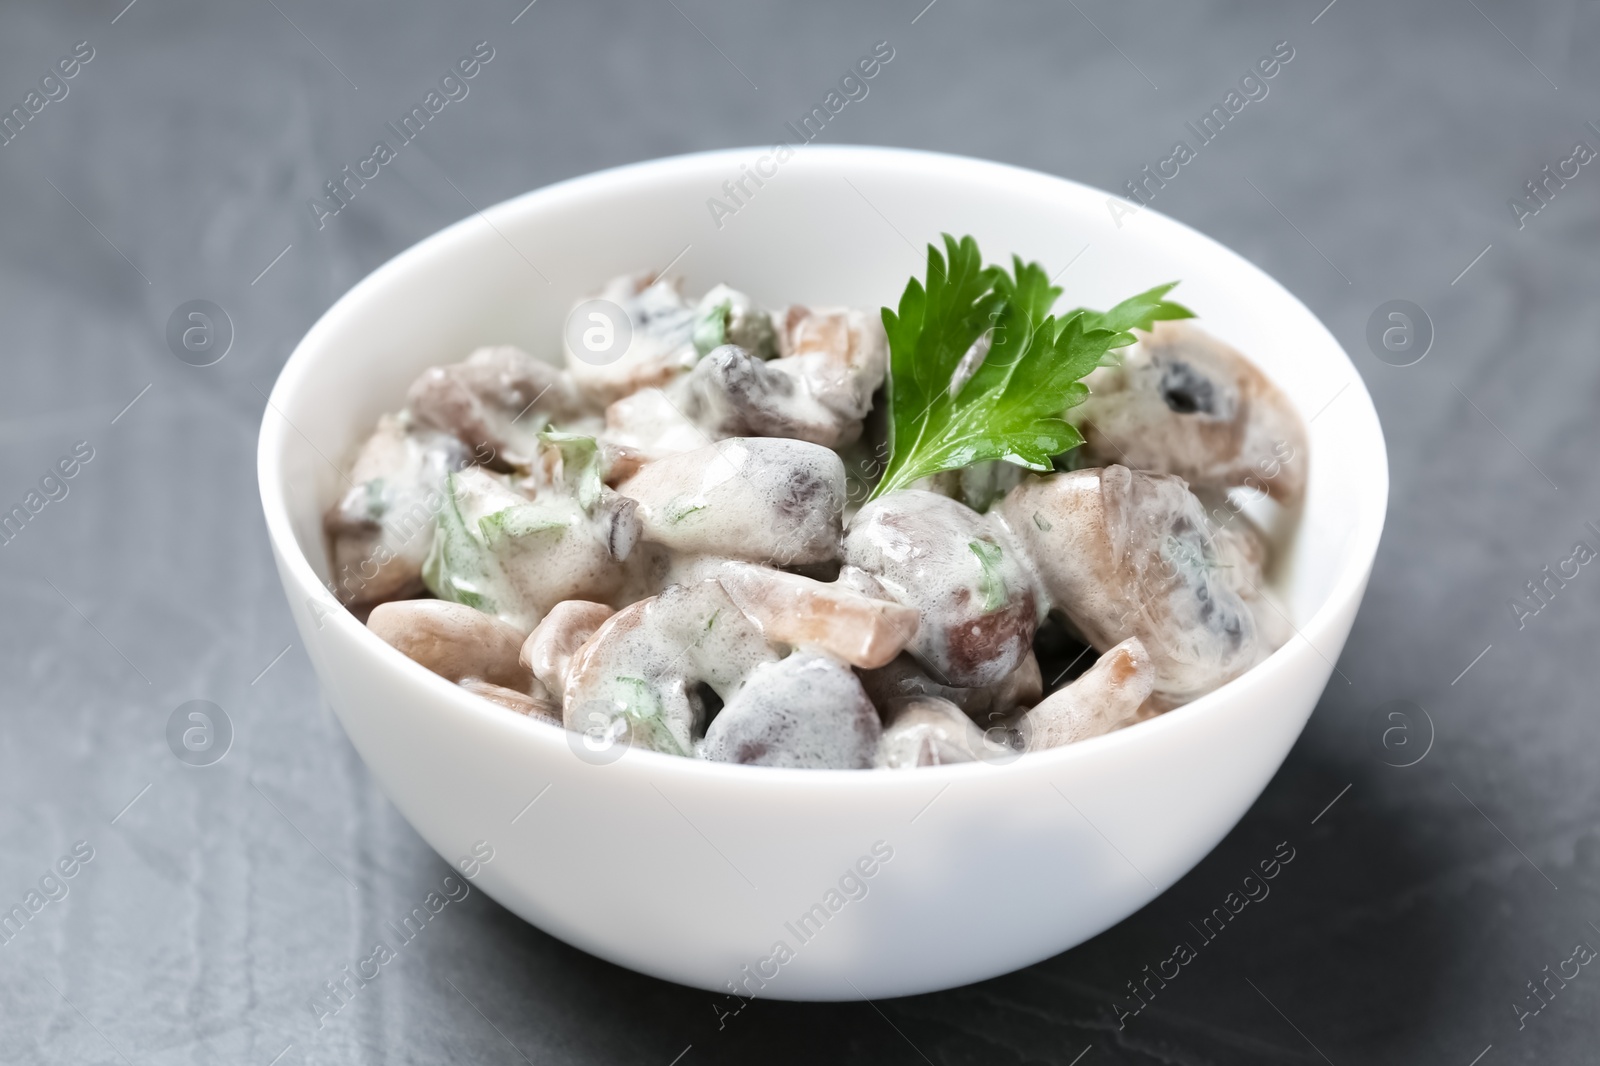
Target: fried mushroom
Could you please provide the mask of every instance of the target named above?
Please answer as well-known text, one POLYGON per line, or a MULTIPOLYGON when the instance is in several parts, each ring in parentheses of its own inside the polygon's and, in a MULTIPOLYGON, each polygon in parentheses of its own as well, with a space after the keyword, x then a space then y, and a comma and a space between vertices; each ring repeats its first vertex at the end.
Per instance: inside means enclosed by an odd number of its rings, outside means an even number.
POLYGON ((408 600, 377 605, 366 623, 371 631, 411 659, 454 683, 474 678, 526 694, 535 691, 535 677, 518 659, 525 635, 514 626, 465 605, 437 600, 408 600))
POLYGON ((714 718, 705 732, 703 754, 709 760, 763 766, 833 769, 870 769, 877 753, 881 731, 878 715, 849 666, 831 657, 802 650, 776 662, 765 662, 753 668, 746 682, 714 718))
POLYGON ((1071 743, 1109 732, 1136 721, 1141 707, 1151 695, 1155 679, 1155 670, 1150 656, 1137 638, 1130 638, 1116 645, 1098 659, 1083 675, 1049 695, 1026 713, 1021 734, 1028 738, 1028 750, 1035 751, 1071 743))
POLYGON ((324 527, 330 539, 336 596, 347 605, 362 606, 413 595, 423 591, 421 571, 430 546, 448 475, 470 463, 469 453, 454 436, 413 425, 405 416, 384 415, 357 455, 347 477, 351 487, 324 516, 324 527))
POLYGON ((624 726, 633 744, 654 750, 689 756, 709 710, 700 686, 704 685, 726 704, 735 696, 755 666, 779 657, 757 627, 746 618, 714 579, 691 586, 672 585, 657 595, 629 605, 607 619, 571 658, 563 680, 565 723, 569 729, 607 731, 613 723, 624 726))
POLYGON ((615 612, 609 605, 583 600, 565 600, 553 606, 528 637, 520 649, 519 660, 558 702, 564 700, 565 690, 564 679, 571 660, 578 650, 615 612))
POLYGON ((475 467, 450 476, 447 500, 422 574, 429 590, 441 598, 470 605, 500 617, 525 630, 531 630, 554 605, 569 599, 610 600, 626 587, 631 572, 626 563, 639 536, 635 504, 602 487, 591 452, 590 470, 571 484, 564 476, 551 483, 523 482, 521 492, 508 481, 475 467))
POLYGON ((1196 488, 1224 490, 1238 485, 1258 488, 1282 503, 1293 503, 1303 495, 1308 467, 1306 427, 1286 396, 1245 356, 1186 321, 1162 321, 1125 352, 1120 365, 1099 368, 1084 379, 1092 395, 1066 416, 1081 428, 1085 439, 1083 457, 1089 465, 1119 463, 1135 469, 1177 475, 1196 488))
POLYGON ((732 438, 713 445, 646 464, 617 490, 636 501, 644 538, 678 553, 700 553, 755 562, 797 565, 824 562, 838 558, 845 480, 842 462, 834 452, 811 443, 781 438, 732 438))
POLYGON ((563 724, 558 704, 550 699, 534 696, 509 688, 497 685, 475 678, 466 678, 459 682, 461 687, 499 706, 530 718, 558 726, 563 724))
POLYGON ((735 605, 760 628, 769 643, 819 651, 859 668, 882 667, 896 657, 917 632, 919 620, 916 610, 886 599, 866 597, 836 583, 823 583, 804 576, 733 561, 718 565, 714 575, 735 605))
POLYGON ((1102 653, 1132 636, 1140 639, 1155 665, 1155 693, 1179 703, 1192 699, 1231 679, 1257 660, 1258 638, 1253 615, 1231 585, 1212 542, 1203 507, 1180 478, 1113 466, 1031 478, 1009 492, 998 510, 1001 520, 1027 555, 1053 607, 1061 610, 1089 643, 1102 653))
POLYGON ((981 687, 963 688, 938 684, 909 654, 902 654, 881 668, 860 670, 863 687, 883 714, 888 715, 891 707, 906 699, 925 696, 932 697, 954 704, 974 722, 985 729, 1011 722, 1019 712, 1036 704, 1042 696, 1043 682, 1039 662, 1031 650, 1019 666, 996 684, 981 687))
POLYGON ((539 433, 553 420, 570 420, 587 412, 570 375, 512 346, 478 348, 462 363, 430 368, 415 380, 407 394, 407 408, 418 423, 455 435, 483 464, 502 470, 527 467, 533 461, 539 433))
POLYGON ((909 650, 941 684, 965 688, 996 684, 1016 669, 1030 654, 1033 634, 1042 613, 1034 579, 1018 553, 986 519, 954 499, 924 490, 893 491, 867 505, 854 517, 844 543, 845 562, 871 576, 894 600, 918 609, 922 622, 909 650))

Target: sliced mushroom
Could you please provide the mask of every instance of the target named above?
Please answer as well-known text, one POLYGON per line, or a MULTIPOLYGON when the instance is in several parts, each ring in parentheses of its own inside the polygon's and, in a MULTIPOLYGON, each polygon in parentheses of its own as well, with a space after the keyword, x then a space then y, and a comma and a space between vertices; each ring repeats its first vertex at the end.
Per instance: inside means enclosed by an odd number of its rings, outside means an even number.
POLYGON ((647 464, 617 490, 638 501, 644 538, 674 551, 722 556, 756 562, 795 565, 822 562, 838 558, 845 472, 837 454, 814 444, 779 438, 736 438, 647 464))
POLYGON ((454 683, 473 678, 524 693, 534 692, 534 676, 518 659, 525 635, 512 625, 463 604, 434 600, 408 600, 383 603, 374 608, 366 624, 372 632, 413 660, 454 683))
POLYGON ((856 516, 844 541, 845 562, 871 575, 893 599, 919 610, 922 624, 909 650, 940 684, 966 688, 996 684, 1017 668, 1030 653, 1031 641, 1042 612, 1033 577, 1018 554, 987 520, 956 500, 930 492, 911 490, 890 493, 865 506, 856 516))
POLYGON ((1082 676, 1048 696, 1025 714, 1022 735, 1028 738, 1028 749, 1032 751, 1068 744, 1112 731, 1135 721, 1143 704, 1150 697, 1155 679, 1154 664, 1138 638, 1130 638, 1116 645, 1098 659, 1082 676))
POLYGON ((659 751, 692 755, 694 738, 708 712, 700 685, 710 688, 724 703, 731 699, 757 664, 778 659, 778 654, 714 579, 691 586, 671 585, 656 596, 629 605, 607 619, 571 658, 564 679, 564 719, 568 729, 606 729, 619 718, 625 720, 633 744, 659 751))
POLYGON ((871 409, 873 395, 884 382, 888 364, 887 339, 879 313, 851 308, 810 309, 793 305, 782 314, 779 341, 781 361, 795 366, 799 377, 817 400, 841 417, 856 422, 857 428, 847 439, 859 435, 859 423, 871 409))
POLYGON ((422 574, 430 590, 443 599, 470 604, 530 631, 556 603, 570 599, 610 600, 628 584, 629 567, 622 565, 638 536, 634 505, 603 488, 595 471, 589 470, 587 487, 567 483, 523 484, 535 494, 531 499, 502 479, 474 467, 449 478, 449 497, 422 574))
POLYGON ((527 638, 520 650, 519 660, 557 701, 563 701, 565 693, 564 679, 573 654, 616 612, 605 604, 581 600, 567 600, 556 604, 527 638))
POLYGON ((606 411, 606 438, 655 460, 730 437, 789 437, 836 449, 859 439, 876 389, 882 384, 887 364, 886 337, 876 316, 850 309, 818 311, 792 307, 783 317, 784 327, 775 337, 771 320, 740 294, 719 286, 701 301, 693 346, 702 357, 687 375, 665 374, 657 387, 636 390, 615 400, 606 411), (782 347, 783 357, 771 359, 776 347, 782 347))
POLYGON ((1092 395, 1067 415, 1084 431, 1084 458, 1093 465, 1120 463, 1135 469, 1178 475, 1195 487, 1217 489, 1249 485, 1286 504, 1298 500, 1304 491, 1308 466, 1306 427, 1285 395, 1246 357, 1186 321, 1162 321, 1123 354, 1121 365, 1100 368, 1084 379, 1092 395))
POLYGON ((736 436, 790 437, 838 449, 859 439, 876 390, 882 385, 887 365, 887 341, 879 318, 867 312, 851 309, 810 310, 794 306, 784 313, 779 338, 782 357, 768 361, 766 351, 743 346, 730 334, 729 343, 708 352, 691 373, 671 386, 673 402, 689 420, 715 439, 736 436))
POLYGON ((563 724, 559 706, 556 702, 541 696, 531 696, 525 693, 475 678, 468 677, 459 682, 460 686, 470 692, 516 713, 558 726, 563 724))
POLYGON ((422 592, 421 568, 431 542, 437 513, 445 501, 444 488, 447 475, 471 462, 466 450, 453 436, 411 426, 405 418, 385 414, 359 452, 347 476, 352 488, 324 516, 324 526, 330 538, 336 595, 346 605, 367 605, 422 592))
POLYGON ((888 714, 888 721, 883 731, 875 761, 877 768, 904 769, 975 761, 985 749, 985 735, 958 705, 935 695, 895 699, 888 714))
POLYGON ((860 435, 860 416, 851 419, 826 406, 813 392, 796 359, 765 361, 734 345, 725 345, 710 352, 673 389, 684 413, 712 439, 740 436, 787 437, 835 448, 860 435))
POLYGON ((726 562, 715 570, 718 581, 736 606, 758 626, 770 643, 820 651, 860 668, 882 667, 895 657, 917 633, 918 611, 889 600, 868 598, 841 586, 741 562, 726 562))
POLYGON ((407 393, 407 407, 417 422, 454 435, 484 464, 502 470, 527 467, 534 460, 539 432, 553 420, 569 420, 586 412, 584 405, 570 375, 512 346, 478 348, 463 363, 431 368, 418 377, 407 393))
POLYGON ((1092 646, 1103 652, 1129 637, 1138 637, 1154 662, 1156 693, 1179 702, 1193 699, 1239 674, 1257 659, 1258 639, 1254 618, 1223 573, 1202 506, 1178 477, 1139 472, 1115 466, 1031 478, 1011 491, 997 511, 1032 563, 1053 606, 1061 610, 1092 646))
POLYGON ((684 301, 676 282, 645 275, 615 277, 598 296, 620 307, 628 323, 611 322, 602 311, 592 328, 599 330, 597 349, 580 353, 566 347, 566 366, 576 386, 594 402, 604 406, 642 388, 659 386, 693 366, 697 356, 693 341, 696 311, 684 301), (609 349, 612 344, 621 344, 626 336, 628 345, 619 355, 609 349))
POLYGON ((868 769, 873 765, 881 732, 878 715, 849 666, 830 657, 800 650, 780 661, 759 664, 708 726, 702 753, 710 760, 754 765, 799 768, 868 769))

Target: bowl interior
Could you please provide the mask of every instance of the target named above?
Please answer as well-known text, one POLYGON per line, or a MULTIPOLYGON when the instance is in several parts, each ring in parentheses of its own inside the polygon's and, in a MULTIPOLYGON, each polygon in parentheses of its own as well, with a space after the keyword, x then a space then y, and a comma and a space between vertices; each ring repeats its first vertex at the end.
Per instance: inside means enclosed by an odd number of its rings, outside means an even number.
POLYGON ((1302 522, 1280 562, 1276 585, 1294 620, 1313 641, 1316 616, 1337 594, 1357 595, 1381 525, 1388 486, 1382 436, 1369 396, 1339 344, 1298 300, 1242 257, 1180 224, 1086 186, 996 164, 901 150, 809 147, 779 164, 762 148, 709 153, 619 168, 527 194, 464 220, 396 257, 346 295, 300 344, 275 388, 263 431, 263 491, 270 525, 283 527, 299 550, 292 567, 323 585, 330 575, 319 517, 343 488, 336 464, 346 463, 381 413, 399 408, 408 383, 427 366, 460 360, 478 345, 511 343, 559 363, 561 329, 569 307, 614 274, 670 268, 693 294, 725 281, 767 306, 802 303, 877 307, 895 302, 909 276, 925 272, 924 246, 944 232, 975 235, 990 262, 1014 254, 1042 262, 1065 290, 1060 307, 1102 307, 1163 281, 1180 280, 1175 297, 1197 312, 1200 326, 1242 350, 1282 388, 1309 424, 1310 468, 1302 522), (736 202, 722 183, 777 168, 760 186, 748 178, 736 202))

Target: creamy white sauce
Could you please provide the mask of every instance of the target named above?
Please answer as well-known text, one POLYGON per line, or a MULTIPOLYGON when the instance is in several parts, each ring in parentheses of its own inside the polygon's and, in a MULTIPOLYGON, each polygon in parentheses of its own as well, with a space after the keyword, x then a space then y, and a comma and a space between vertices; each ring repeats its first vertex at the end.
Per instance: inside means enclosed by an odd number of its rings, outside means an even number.
MULTIPOLYGON (((983 463, 862 504, 839 454, 878 455, 883 444, 861 436, 887 368, 887 344, 876 312, 842 309, 767 311, 723 285, 691 304, 669 281, 619 277, 600 294, 624 308, 634 326, 629 347, 617 361, 599 367, 569 352, 565 370, 552 369, 513 348, 483 349, 462 363, 429 371, 411 389, 412 410, 384 419, 350 471, 356 483, 326 519, 337 564, 371 572, 345 600, 369 604, 428 591, 494 616, 526 636, 560 603, 593 601, 584 618, 617 611, 558 657, 537 653, 544 681, 510 663, 496 677, 525 677, 530 701, 556 692, 566 726, 677 754, 758 765, 837 768, 906 767, 971 759, 985 726, 1028 727, 1065 743, 1197 696, 1255 662, 1288 634, 1269 624, 1263 549, 1243 516, 1221 533, 1206 525, 1241 463, 1179 409, 1192 401, 1213 424, 1249 416, 1238 396, 1268 397, 1264 377, 1193 330, 1169 340, 1219 380, 1177 379, 1144 355, 1108 382, 1105 402, 1084 409, 1107 423, 1151 426, 1141 442, 1154 469, 1204 469, 1218 488, 1202 505, 1177 482, 1111 468, 1035 478, 1006 463, 983 463), (1043 699, 1034 630, 1054 609, 1101 650, 1138 636, 1139 666, 1134 680, 1100 669, 1043 699), (1163 440, 1211 442, 1207 455, 1163 456, 1163 440), (1162 398, 1181 384, 1194 396, 1162 398), (720 582, 738 576, 737 598, 720 582)), ((1285 434, 1282 405, 1268 403, 1267 424, 1243 426, 1244 461, 1258 463, 1271 433, 1285 434)), ((499 702, 522 706, 509 688, 499 702)))

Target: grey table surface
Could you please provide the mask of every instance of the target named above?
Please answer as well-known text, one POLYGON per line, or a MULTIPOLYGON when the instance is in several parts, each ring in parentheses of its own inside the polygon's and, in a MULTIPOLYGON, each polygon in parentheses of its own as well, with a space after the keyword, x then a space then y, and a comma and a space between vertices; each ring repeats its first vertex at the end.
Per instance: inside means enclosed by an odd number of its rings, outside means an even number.
POLYGON ((1563 1063, 1595 1060, 1600 974, 1569 962, 1580 942, 1600 946, 1600 728, 1593 711, 1600 581, 1582 569, 1534 616, 1510 605, 1600 519, 1600 301, 1595 301, 1600 175, 1586 166, 1520 221, 1507 201, 1583 142, 1600 148, 1600 6, 1589 0, 1290 3, 925 2, 732 5, 700 0, 581 5, 566 0, 381 3, 77 1, 0 8, 0 105, 16 107, 79 41, 94 53, 0 152, 0 505, 18 505, 80 440, 93 456, 0 553, 0 907, 22 905, 73 846, 93 855, 0 951, 0 1061, 34 1063, 721 1062, 1142 1063, 1563 1063), (295 341, 344 290, 393 254, 478 206, 607 165, 713 147, 770 143, 880 39, 897 58, 827 130, 827 141, 915 146, 997 159, 1116 189, 1158 159, 1278 41, 1295 57, 1153 205, 1240 250, 1296 292, 1347 346, 1378 403, 1394 470, 1389 521, 1366 600, 1334 682, 1280 773, 1223 845, 1155 903, 1087 944, 1024 971, 963 989, 877 1004, 754 1004, 720 1030, 708 995, 620 970, 547 937, 476 892, 446 913, 345 1010, 319 1025, 308 999, 366 948, 371 924, 413 907, 448 870, 382 796, 320 698, 269 560, 252 461, 265 394, 295 341), (319 233, 306 200, 478 40, 497 57, 385 178, 319 233), (1297 854, 1270 893, 1136 1017, 1118 1021, 1127 986, 1281 841, 1297 854), (175 359, 164 333, 174 308, 199 297, 226 307, 237 333, 226 359, 201 369, 175 359), (171 712, 192 698, 219 704, 235 730, 228 756, 205 769, 181 765, 165 740, 171 712), (1395 298, 1424 307, 1435 330, 1426 359, 1400 368, 1368 347, 1368 318, 1395 298), (1527 983, 1574 967, 1536 1001, 1527 983), (1410 718, 1382 717, 1392 700, 1411 701, 1410 718))

